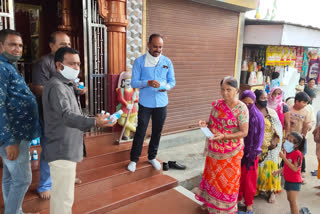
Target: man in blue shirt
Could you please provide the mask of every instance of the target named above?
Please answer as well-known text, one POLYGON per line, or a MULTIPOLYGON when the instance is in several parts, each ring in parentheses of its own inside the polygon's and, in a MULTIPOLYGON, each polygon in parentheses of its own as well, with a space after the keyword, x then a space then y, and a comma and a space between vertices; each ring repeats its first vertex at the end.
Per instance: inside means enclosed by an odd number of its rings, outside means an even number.
POLYGON ((5 209, 5 214, 18 214, 22 213, 21 205, 26 192, 31 182, 32 178, 29 156, 29 149, 30 141, 40 136, 40 129, 37 104, 36 99, 26 84, 23 78, 17 71, 16 64, 22 55, 23 45, 21 36, 18 32, 7 29, 0 31, 0 127, 1 131, 0 136, 0 155, 3 161, 2 189, 5 209))
MULTIPOLYGON (((158 34, 152 34, 149 38, 147 53, 135 60, 134 63, 132 73, 132 79, 131 84, 133 88, 140 88, 139 100, 138 123, 132 146, 130 157, 131 161, 128 167, 129 171, 134 172, 136 168, 136 164, 138 161, 141 154, 143 142, 150 118, 152 118, 152 132, 148 152, 149 163, 153 165, 156 170, 161 170, 161 164, 155 159, 156 157, 162 130, 165 121, 168 102, 168 98, 167 91, 173 88, 176 85, 173 65, 170 59, 162 55, 163 41, 162 36, 158 34)), ((129 109, 132 106, 128 106, 129 109)))

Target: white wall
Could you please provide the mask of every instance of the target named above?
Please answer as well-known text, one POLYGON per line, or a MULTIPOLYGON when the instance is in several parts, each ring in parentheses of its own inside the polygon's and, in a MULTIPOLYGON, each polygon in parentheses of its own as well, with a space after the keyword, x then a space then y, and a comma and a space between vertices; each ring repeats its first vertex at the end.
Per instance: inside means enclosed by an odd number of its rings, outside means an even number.
POLYGON ((281 45, 283 29, 283 25, 247 25, 245 26, 244 39, 244 44, 263 45, 281 45))
POLYGON ((282 42, 281 40, 282 45, 294 46, 315 47, 320 47, 320 30, 318 30, 302 27, 290 25, 284 25, 283 33, 282 38, 282 42))

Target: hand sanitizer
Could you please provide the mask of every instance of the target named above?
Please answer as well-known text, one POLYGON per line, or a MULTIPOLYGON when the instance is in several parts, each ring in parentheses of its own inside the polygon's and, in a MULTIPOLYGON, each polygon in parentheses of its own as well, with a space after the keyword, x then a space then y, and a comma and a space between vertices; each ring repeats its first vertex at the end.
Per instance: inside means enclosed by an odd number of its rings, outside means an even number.
POLYGON ((38 155, 37 150, 34 150, 33 153, 33 160, 38 160, 38 155))
POLYGON ((111 118, 111 122, 108 122, 111 124, 118 120, 121 116, 123 113, 123 112, 124 111, 120 110, 116 112, 106 119, 104 120, 110 120, 111 118))

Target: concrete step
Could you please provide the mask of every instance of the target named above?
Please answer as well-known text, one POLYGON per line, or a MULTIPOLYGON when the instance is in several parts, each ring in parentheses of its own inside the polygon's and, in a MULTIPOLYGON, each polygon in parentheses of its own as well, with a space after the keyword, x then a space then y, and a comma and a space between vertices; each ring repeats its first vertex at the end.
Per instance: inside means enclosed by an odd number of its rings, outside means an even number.
MULTIPOLYGON (((76 202, 74 204, 72 214, 104 214, 118 208, 150 196, 167 190, 177 186, 177 181, 169 176, 163 175, 158 175, 150 177, 134 182, 128 183, 112 189, 108 191, 101 191, 97 194, 76 202)), ((49 214, 49 210, 41 211, 41 214, 49 214)))
MULTIPOLYGON (((153 166, 147 162, 147 158, 145 155, 137 165, 136 173, 130 173, 126 168, 129 162, 130 161, 126 161, 86 171, 78 173, 77 177, 81 179, 83 183, 75 185, 75 202, 83 200, 88 197, 95 195, 103 191, 108 191, 111 189, 116 188, 122 185, 133 182, 153 176, 158 175, 162 172, 160 171, 154 170, 153 166)), ((49 208, 49 202, 40 199, 36 192, 36 185, 32 185, 26 195, 24 200, 23 207, 24 212, 38 212, 49 208)))
POLYGON ((107 213, 110 214, 126 214, 130 213, 145 214, 176 214, 208 214, 208 212, 201 209, 199 204, 195 202, 179 192, 174 189, 171 189, 152 196, 117 209, 107 213))

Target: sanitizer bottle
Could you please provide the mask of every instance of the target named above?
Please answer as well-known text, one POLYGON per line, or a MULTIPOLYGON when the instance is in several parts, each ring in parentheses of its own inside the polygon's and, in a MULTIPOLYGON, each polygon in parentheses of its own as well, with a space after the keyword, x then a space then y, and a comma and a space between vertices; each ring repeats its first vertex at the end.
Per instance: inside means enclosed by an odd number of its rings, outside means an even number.
POLYGON ((110 120, 111 119, 110 123, 109 121, 110 124, 116 121, 120 118, 123 113, 123 112, 124 111, 120 110, 116 112, 106 119, 106 120, 110 120))
POLYGON ((38 155, 37 150, 34 150, 33 153, 33 160, 38 160, 38 155))
POLYGON ((84 89, 84 83, 82 82, 80 82, 78 86, 80 89, 84 89))

